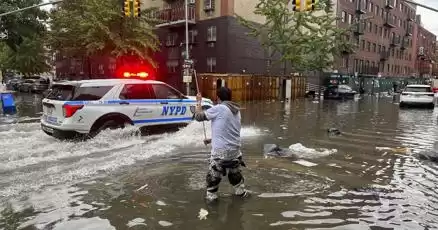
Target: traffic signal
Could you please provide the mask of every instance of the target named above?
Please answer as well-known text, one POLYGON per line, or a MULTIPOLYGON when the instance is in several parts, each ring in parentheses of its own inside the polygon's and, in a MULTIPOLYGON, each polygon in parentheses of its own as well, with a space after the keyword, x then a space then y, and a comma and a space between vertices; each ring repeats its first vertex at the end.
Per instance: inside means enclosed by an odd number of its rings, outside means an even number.
POLYGON ((133 16, 136 17, 140 17, 140 0, 133 0, 133 16))
POLYGON ((301 0, 291 0, 292 2, 292 9, 293 11, 297 11, 297 12, 301 11, 301 0))
POLYGON ((130 17, 131 15, 131 1, 133 0, 124 0, 124 14, 126 17, 130 17))
POLYGON ((305 0, 305 11, 313 11, 315 8, 315 0, 305 0))

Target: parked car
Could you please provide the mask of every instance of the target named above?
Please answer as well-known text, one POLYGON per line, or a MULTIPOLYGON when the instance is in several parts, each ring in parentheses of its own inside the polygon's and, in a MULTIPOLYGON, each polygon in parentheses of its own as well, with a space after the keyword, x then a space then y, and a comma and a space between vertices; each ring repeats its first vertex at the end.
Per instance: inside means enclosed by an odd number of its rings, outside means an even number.
POLYGON ((408 105, 425 105, 429 107, 429 108, 433 108, 435 107, 434 100, 434 93, 432 87, 429 85, 407 85, 405 89, 401 93, 399 106, 404 107, 408 105))
POLYGON ((19 91, 24 92, 36 92, 38 93, 43 92, 49 88, 49 83, 46 79, 42 78, 35 79, 31 78, 33 79, 25 79, 19 86, 19 91))
POLYGON ((340 84, 342 85, 331 85, 326 88, 324 92, 324 99, 353 99, 357 92, 353 90, 350 86, 340 84))
POLYGON ((49 87, 50 82, 46 79, 42 78, 39 79, 34 81, 34 82, 31 89, 32 92, 41 93, 47 90, 49 87))
POLYGON ((18 87, 18 91, 23 92, 31 92, 32 87, 33 83, 34 85, 35 79, 24 79, 24 80, 18 87))
POLYGON ((6 86, 8 90, 13 90, 17 91, 19 86, 22 82, 22 78, 18 76, 11 78, 6 82, 6 86))

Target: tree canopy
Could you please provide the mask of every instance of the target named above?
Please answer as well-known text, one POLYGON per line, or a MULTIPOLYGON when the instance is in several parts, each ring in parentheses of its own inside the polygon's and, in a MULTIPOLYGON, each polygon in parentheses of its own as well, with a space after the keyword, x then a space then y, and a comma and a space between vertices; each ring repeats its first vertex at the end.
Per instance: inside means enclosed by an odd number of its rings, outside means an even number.
POLYGON ((59 4, 57 8, 52 11, 51 18, 50 44, 52 49, 60 52, 63 56, 76 57, 80 57, 96 55, 110 55, 118 57, 123 56, 135 56, 148 62, 152 65, 156 64, 152 58, 152 54, 159 49, 160 44, 157 36, 154 30, 155 21, 147 16, 154 9, 142 9, 141 17, 135 18, 127 18, 122 15, 122 5, 120 0, 69 0, 59 4))
MULTIPOLYGON (((44 34, 46 30, 46 26, 44 25, 44 21, 48 19, 48 12, 42 10, 38 8, 31 9, 1 17, 0 20, 0 32, 7 31, 8 37, 4 42, 14 51, 16 51, 21 43, 24 39, 24 37, 30 38, 44 34)), ((2 0, 0 3, 0 13, 2 13, 38 4, 40 4, 43 0, 2 0)))
MULTIPOLYGON (((7 32, 7 39, 0 41, 0 70, 14 70, 27 75, 41 73, 50 70, 50 67, 47 62, 48 60, 48 51, 46 48, 46 42, 47 28, 45 23, 48 18, 48 12, 42 10, 38 8, 35 8, 5 16, 0 18, 0 32, 7 32)), ((6 12, 38 4, 42 2, 41 0, 3 0, 0 4, 0 12, 6 12)))
POLYGON ((351 31, 348 29, 344 29, 337 27, 336 22, 338 19, 332 10, 331 0, 320 0, 314 11, 300 12, 295 12, 288 6, 289 0, 260 0, 253 13, 265 17, 265 24, 259 25, 249 21, 238 15, 237 16, 240 22, 251 31, 249 35, 259 38, 264 47, 272 51, 272 55, 280 54, 280 62, 292 64, 294 70, 299 72, 310 71, 322 71, 331 67, 334 61, 334 57, 345 52, 352 52, 354 46, 345 38, 350 36, 351 31))
POLYGON ((24 37, 22 42, 15 51, 4 44, 2 48, 0 44, 0 52, 3 54, 0 54, 0 69, 16 70, 23 74, 27 76, 33 74, 37 74, 49 71, 51 70, 49 55, 49 50, 45 47, 44 36, 36 36, 32 38, 24 37))

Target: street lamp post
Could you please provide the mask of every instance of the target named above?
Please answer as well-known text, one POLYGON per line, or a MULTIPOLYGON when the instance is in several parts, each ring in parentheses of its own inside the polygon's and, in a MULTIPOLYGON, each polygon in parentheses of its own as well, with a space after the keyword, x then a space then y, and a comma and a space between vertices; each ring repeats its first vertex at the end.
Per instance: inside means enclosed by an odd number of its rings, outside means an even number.
POLYGON ((185 10, 185 58, 184 63, 183 80, 186 84, 186 94, 189 95, 190 93, 190 89, 191 77, 190 68, 187 68, 186 62, 187 63, 190 57, 189 52, 189 39, 188 20, 188 0, 185 0, 184 6, 185 10), (190 74, 190 78, 189 76, 190 74))

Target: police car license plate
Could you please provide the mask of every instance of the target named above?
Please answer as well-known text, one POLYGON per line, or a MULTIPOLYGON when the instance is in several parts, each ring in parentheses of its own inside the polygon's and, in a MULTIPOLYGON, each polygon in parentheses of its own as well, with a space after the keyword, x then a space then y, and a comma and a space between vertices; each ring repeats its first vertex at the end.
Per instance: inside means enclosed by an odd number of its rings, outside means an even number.
POLYGON ((43 117, 46 122, 50 123, 57 124, 57 118, 52 116, 44 115, 43 117))

